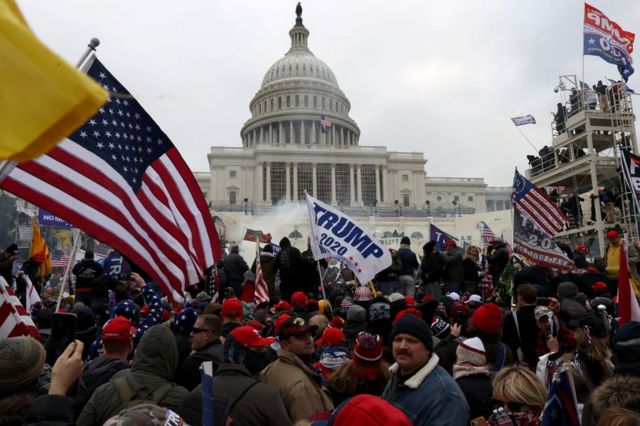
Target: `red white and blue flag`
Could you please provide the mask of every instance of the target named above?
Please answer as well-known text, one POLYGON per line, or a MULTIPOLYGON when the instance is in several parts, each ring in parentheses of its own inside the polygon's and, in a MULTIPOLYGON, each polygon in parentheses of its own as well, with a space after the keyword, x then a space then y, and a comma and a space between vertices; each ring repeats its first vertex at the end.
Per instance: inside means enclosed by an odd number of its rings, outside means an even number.
POLYGON ((487 244, 489 244, 494 241, 496 237, 492 230, 490 228, 484 221, 479 221, 479 225, 481 228, 481 236, 487 244))
POLYGON ((332 122, 330 117, 325 116, 321 116, 321 118, 320 122, 322 131, 326 133, 331 126, 332 126, 332 122))
POLYGON ((203 279, 205 269, 222 257, 219 240, 205 200, 191 171, 167 136, 126 89, 95 57, 91 57, 84 67, 88 74, 111 93, 110 98, 89 121, 45 155, 31 161, 19 164, 0 185, 4 189, 38 206, 78 227, 94 238, 109 245, 134 263, 161 285, 169 297, 177 302, 182 302, 184 288, 203 279))
POLYGON ((526 215, 538 225, 543 231, 552 236, 563 230, 568 218, 562 213, 560 209, 548 196, 545 191, 538 188, 523 176, 516 170, 513 185, 512 202, 515 209, 526 215))
POLYGON ((269 296, 267 284, 264 278, 264 275, 262 271, 260 257, 260 250, 259 241, 260 240, 256 239, 256 264, 255 283, 255 287, 254 296, 256 304, 267 303, 270 301, 269 296))
POLYGON ((635 34, 624 30, 615 22, 610 20, 604 13, 589 4, 585 3, 584 20, 584 27, 583 54, 597 56, 609 63, 617 65, 619 71, 625 82, 634 72, 631 55, 633 51, 633 45, 635 38, 635 34))
POLYGON ((19 336, 31 336, 41 341, 41 337, 38 330, 30 316, 13 291, 10 285, 6 282, 4 278, 0 277, 0 339, 19 336))
POLYGON ((550 385, 546 402, 543 409, 542 418, 542 426, 580 426, 575 391, 572 381, 571 372, 569 368, 563 368, 558 377, 553 380, 550 385))

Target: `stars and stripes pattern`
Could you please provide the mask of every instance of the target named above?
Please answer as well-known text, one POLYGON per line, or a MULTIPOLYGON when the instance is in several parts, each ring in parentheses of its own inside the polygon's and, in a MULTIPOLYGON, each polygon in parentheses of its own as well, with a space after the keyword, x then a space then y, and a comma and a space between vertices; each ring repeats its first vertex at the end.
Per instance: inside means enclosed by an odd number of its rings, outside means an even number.
POLYGON ((330 117, 325 116, 321 116, 321 120, 320 121, 322 132, 327 132, 330 127, 332 126, 332 122, 330 117))
POLYGON ((54 255, 56 254, 52 255, 52 267, 56 267, 60 268, 62 267, 66 267, 69 261, 70 256, 66 255, 54 255))
POLYGON ((256 265, 255 288, 254 297, 257 304, 265 303, 269 303, 270 300, 266 281, 265 281, 261 266, 260 257, 260 249, 258 240, 256 240, 256 265))
POLYGON ((487 244, 489 244, 494 241, 496 237, 492 230, 490 228, 484 221, 480 221, 479 226, 480 224, 481 230, 481 236, 487 244))
POLYGON ((548 234, 552 236, 563 230, 568 219, 561 211, 559 207, 549 198, 545 191, 538 188, 523 176, 516 170, 514 180, 513 187, 512 200, 514 208, 529 217, 541 228, 548 234))
POLYGON ((84 67, 89 75, 111 92, 111 97, 87 123, 45 155, 35 160, 21 164, 10 173, 0 187, 70 222, 94 238, 107 244, 129 259, 159 283, 170 298, 182 303, 184 287, 201 281, 205 269, 221 258, 221 250, 217 234, 206 203, 193 175, 173 144, 140 105, 94 56, 89 59, 84 67))
POLYGON ((28 313, 4 278, 0 277, 0 339, 4 338, 20 336, 31 336, 40 341, 41 338, 37 328, 28 313))

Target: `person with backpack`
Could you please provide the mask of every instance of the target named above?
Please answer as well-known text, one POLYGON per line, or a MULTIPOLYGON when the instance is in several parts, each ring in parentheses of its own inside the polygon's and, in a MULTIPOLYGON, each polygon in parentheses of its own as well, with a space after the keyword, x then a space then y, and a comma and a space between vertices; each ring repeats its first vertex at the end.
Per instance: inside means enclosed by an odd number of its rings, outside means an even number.
POLYGON ((176 377, 176 382, 189 390, 191 390, 201 383, 201 376, 200 367, 204 361, 213 361, 214 371, 223 361, 224 356, 223 347, 220 338, 222 330, 222 323, 218 316, 210 314, 205 314, 198 316, 190 334, 191 349, 195 352, 188 357, 180 368, 176 377))
POLYGON ((402 271, 403 266, 402 261, 396 250, 388 249, 391 255, 392 263, 390 266, 376 274, 375 280, 379 287, 381 292, 385 295, 389 295, 398 291, 399 280, 399 276, 402 271))
POLYGON ((76 423, 79 426, 102 425, 108 419, 124 409, 145 403, 153 403, 176 411, 186 399, 189 394, 188 390, 169 381, 173 378, 178 362, 178 350, 170 328, 163 326, 153 326, 145 332, 135 352, 131 368, 131 372, 128 376, 111 381, 99 387, 91 397, 82 411, 76 423))

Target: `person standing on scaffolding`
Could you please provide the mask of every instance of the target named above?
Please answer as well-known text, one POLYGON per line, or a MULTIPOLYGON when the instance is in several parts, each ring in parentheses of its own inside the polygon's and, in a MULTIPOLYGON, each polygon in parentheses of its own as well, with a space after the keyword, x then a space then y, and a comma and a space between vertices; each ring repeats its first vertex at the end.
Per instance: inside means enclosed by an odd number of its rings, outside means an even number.
POLYGON ((556 130, 558 134, 561 134, 565 132, 566 113, 566 107, 563 106, 562 103, 558 103, 557 106, 557 111, 554 115, 554 120, 556 124, 556 130))

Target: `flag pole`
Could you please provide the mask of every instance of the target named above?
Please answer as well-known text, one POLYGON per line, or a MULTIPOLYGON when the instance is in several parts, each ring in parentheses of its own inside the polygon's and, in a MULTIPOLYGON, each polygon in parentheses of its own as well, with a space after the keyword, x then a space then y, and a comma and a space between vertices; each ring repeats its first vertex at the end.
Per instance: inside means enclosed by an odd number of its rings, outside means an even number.
POLYGON ((536 153, 540 151, 539 150, 530 140, 522 131, 519 126, 516 126, 516 128, 524 139, 525 139, 534 150, 536 153))
POLYGON ((317 269, 320 279, 321 288, 323 299, 327 301, 326 296, 323 279, 323 276, 321 272, 321 267, 319 261, 320 260, 316 260, 317 265, 317 269))
POLYGON ((80 239, 80 231, 78 228, 77 231, 74 242, 71 254, 68 261, 63 278, 62 282, 60 285, 58 298, 57 303, 56 312, 60 311, 61 302, 63 293, 65 289, 67 281, 69 278, 71 267, 75 261, 76 251, 77 253, 78 246, 80 239))
POLYGON ((76 66, 77 68, 81 68, 81 67, 87 59, 91 53, 95 51, 96 47, 100 45, 100 41, 98 38, 94 37, 95 38, 92 38, 87 46, 87 49, 78 62, 76 66))

